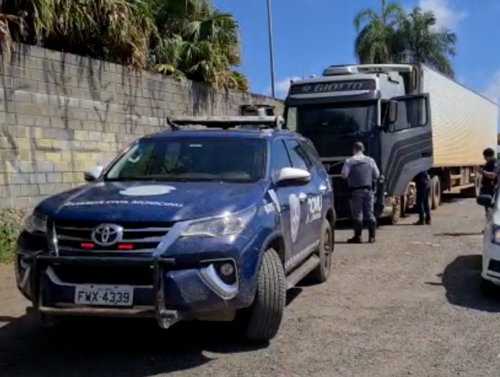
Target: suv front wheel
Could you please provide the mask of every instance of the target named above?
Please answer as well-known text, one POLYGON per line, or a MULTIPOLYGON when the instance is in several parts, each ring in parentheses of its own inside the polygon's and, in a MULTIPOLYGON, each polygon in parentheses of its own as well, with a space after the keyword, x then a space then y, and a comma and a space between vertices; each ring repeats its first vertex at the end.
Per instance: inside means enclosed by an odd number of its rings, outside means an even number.
POLYGON ((270 248, 264 254, 258 277, 256 295, 253 303, 251 307, 244 311, 243 325, 245 338, 251 341, 266 342, 274 338, 278 332, 283 317, 286 304, 286 280, 283 265, 278 254, 274 249, 270 248))

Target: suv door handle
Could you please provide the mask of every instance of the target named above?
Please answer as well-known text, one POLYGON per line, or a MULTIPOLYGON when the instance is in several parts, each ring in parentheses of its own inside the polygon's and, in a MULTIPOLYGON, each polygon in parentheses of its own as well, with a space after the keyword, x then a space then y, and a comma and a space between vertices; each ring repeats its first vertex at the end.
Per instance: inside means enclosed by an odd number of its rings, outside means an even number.
POLYGON ((307 196, 306 194, 302 193, 301 192, 298 196, 298 197, 301 202, 304 202, 306 200, 307 196))

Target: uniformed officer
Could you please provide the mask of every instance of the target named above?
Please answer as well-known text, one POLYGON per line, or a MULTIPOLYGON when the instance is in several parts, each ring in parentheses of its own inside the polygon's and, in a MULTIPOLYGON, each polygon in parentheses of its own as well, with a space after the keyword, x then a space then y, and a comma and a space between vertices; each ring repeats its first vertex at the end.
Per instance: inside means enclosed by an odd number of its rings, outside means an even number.
MULTIPOLYGON (((495 194, 496 186, 498 182, 499 165, 497 160, 495 151, 491 148, 488 148, 483 151, 483 156, 486 162, 484 166, 484 169, 480 169, 479 172, 482 176, 481 182, 480 193, 482 195, 487 195, 494 196, 495 194)), ((488 213, 488 209, 489 208, 485 207, 486 213, 488 213)))
POLYGON ((425 171, 418 174, 417 175, 414 180, 415 181, 417 193, 416 198, 416 205, 418 210, 419 220, 413 224, 415 225, 425 225, 423 224, 431 225, 431 215, 429 203, 429 198, 431 183, 430 177, 427 171, 425 171))
POLYGON ((370 157, 364 154, 364 146, 360 141, 353 144, 353 156, 347 159, 344 164, 341 175, 348 181, 350 196, 351 215, 353 220, 354 237, 348 240, 348 243, 362 243, 363 219, 367 222, 369 233, 369 243, 375 242, 376 225, 376 219, 374 213, 374 193, 373 189, 375 182, 380 178, 380 172, 374 160, 370 157))

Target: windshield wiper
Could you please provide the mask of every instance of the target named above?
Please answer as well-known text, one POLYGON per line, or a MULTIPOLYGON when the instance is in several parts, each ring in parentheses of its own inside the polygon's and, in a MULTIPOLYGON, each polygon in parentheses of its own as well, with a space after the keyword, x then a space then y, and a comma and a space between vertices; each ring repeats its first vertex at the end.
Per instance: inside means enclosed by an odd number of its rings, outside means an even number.
POLYGON ((124 182, 129 181, 154 181, 158 180, 156 178, 140 177, 118 177, 116 178, 104 178, 104 181, 120 182, 120 181, 124 182))
POLYGON ((174 177, 160 176, 135 176, 131 177, 107 178, 103 179, 106 181, 120 182, 118 181, 142 181, 155 182, 176 181, 186 181, 186 179, 184 178, 178 177, 172 176, 174 177))
POLYGON ((352 132, 348 132, 345 134, 351 136, 355 135, 353 136, 357 136, 361 137, 365 135, 361 132, 356 130, 351 130, 353 129, 349 130, 352 132))

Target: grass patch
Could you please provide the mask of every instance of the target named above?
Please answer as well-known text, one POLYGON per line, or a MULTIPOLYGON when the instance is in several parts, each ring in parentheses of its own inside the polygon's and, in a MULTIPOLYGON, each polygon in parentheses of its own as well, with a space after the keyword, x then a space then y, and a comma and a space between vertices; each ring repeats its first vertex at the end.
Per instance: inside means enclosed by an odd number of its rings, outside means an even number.
POLYGON ((4 263, 8 263, 12 261, 14 254, 15 244, 18 236, 21 230, 21 227, 19 223, 9 222, 0 223, 0 264, 4 263))
POLYGON ((14 255, 15 246, 17 238, 22 228, 23 220, 29 210, 27 209, 2 209, 0 212, 0 264, 12 262, 14 255))

